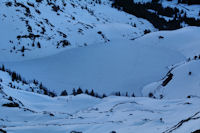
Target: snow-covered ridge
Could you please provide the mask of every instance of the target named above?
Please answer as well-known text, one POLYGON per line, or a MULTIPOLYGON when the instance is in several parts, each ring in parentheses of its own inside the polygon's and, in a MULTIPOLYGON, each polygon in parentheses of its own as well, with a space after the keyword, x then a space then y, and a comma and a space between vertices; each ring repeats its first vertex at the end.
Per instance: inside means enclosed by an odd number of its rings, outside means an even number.
POLYGON ((177 98, 196 97, 200 97, 200 91, 199 87, 200 83, 199 80, 200 76, 199 69, 200 63, 199 56, 194 56, 194 58, 190 58, 185 62, 183 62, 171 68, 171 69, 163 80, 160 80, 162 81, 152 83, 144 87, 143 91, 143 95, 145 96, 149 96, 157 98, 166 98, 170 99, 177 98))
POLYGON ((120 39, 131 39, 143 35, 146 28, 152 31, 156 31, 150 23, 143 19, 139 19, 133 16, 117 10, 111 7, 110 2, 106 1, 96 1, 86 0, 82 1, 76 0, 61 0, 57 1, 49 0, 44 0, 40 1, 30 0, 25 1, 23 0, 2 0, 0 3, 0 37, 1 35, 0 44, 1 42, 0 49, 1 53, 6 59, 19 60, 19 58, 26 59, 34 58, 52 54, 57 52, 60 50, 55 50, 64 47, 73 47, 86 46, 91 44, 100 43, 100 42, 105 43, 117 38, 120 39), (25 55, 25 57, 20 57, 25 55))

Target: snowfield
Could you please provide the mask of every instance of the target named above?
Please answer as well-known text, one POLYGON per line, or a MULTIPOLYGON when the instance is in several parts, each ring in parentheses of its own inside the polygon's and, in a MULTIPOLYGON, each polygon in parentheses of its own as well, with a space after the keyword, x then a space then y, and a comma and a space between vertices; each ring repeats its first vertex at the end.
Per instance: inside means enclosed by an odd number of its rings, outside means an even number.
POLYGON ((200 95, 200 90, 199 86, 200 84, 199 80, 198 80, 200 76, 199 69, 200 62, 198 56, 198 59, 187 62, 180 64, 172 69, 173 70, 169 72, 173 75, 168 84, 163 86, 163 82, 168 78, 162 80, 162 81, 152 83, 144 87, 143 92, 144 96, 148 96, 149 93, 153 93, 154 95, 154 96, 158 97, 163 94, 163 98, 173 99, 174 98, 185 98, 189 96, 192 97, 199 97, 200 95), (176 92, 173 91, 176 90, 176 92))
POLYGON ((199 39, 200 29, 197 27, 187 27, 182 29, 174 31, 165 31, 155 32, 134 40, 121 40, 111 41, 105 44, 97 44, 85 47, 77 48, 69 50, 66 50, 58 54, 42 58, 31 60, 15 62, 3 62, 7 67, 20 73, 28 79, 37 79, 50 89, 59 92, 66 89, 71 92, 73 88, 81 87, 83 89, 94 89, 96 92, 109 94, 120 91, 124 93, 128 92, 130 95, 133 93, 138 96, 142 96, 141 91, 144 86, 153 82, 160 80, 165 77, 166 73, 170 70, 170 66, 184 61, 189 57, 200 54, 199 39))
POLYGON ((20 60, 37 58, 54 54, 66 49, 74 48, 99 43, 106 43, 116 38, 121 39, 130 39, 138 37, 143 35, 146 28, 152 31, 156 31, 152 24, 147 21, 125 13, 116 9, 111 8, 111 3, 106 0, 102 0, 101 4, 97 1, 89 0, 81 1, 77 0, 49 1, 36 2, 35 0, 26 0, 28 1, 20 0, 2 0, 0 3, 0 33, 1 37, 0 44, 0 60, 12 61, 16 61, 20 60))
MULTIPOLYGON (((184 28, 172 31, 160 31, 154 27, 151 23, 144 19, 136 17, 116 9, 112 7, 112 1, 106 0, 26 0, 0 0, 0 133, 199 133, 200 127, 200 27, 191 27, 181 23, 184 28)), ((175 9, 175 7, 183 11, 181 15, 185 13, 190 17, 199 18, 199 5, 195 5, 177 4, 177 0, 170 1, 166 0, 162 0, 162 5, 165 7, 169 6, 175 9)), ((147 2, 152 0, 135 0, 135 2, 147 2)), ((162 16, 169 20, 173 18, 162 16)))
POLYGON ((7 96, 10 96, 20 101, 23 105, 23 106, 15 108, 4 107, 0 106, 0 114, 1 118, 0 123, 1 127, 9 133, 31 133, 36 132, 47 133, 70 133, 73 131, 88 133, 96 132, 98 133, 115 131, 121 133, 131 133, 134 131, 140 132, 159 133, 163 132, 167 133, 171 131, 178 133, 186 133, 194 131, 199 128, 200 118, 200 99, 198 98, 170 100, 160 100, 142 97, 133 98, 123 97, 114 97, 114 96, 102 99, 98 99, 85 95, 84 95, 50 98, 50 97, 23 91, 21 90, 13 90, 6 88, 2 90, 7 96), (181 122, 183 124, 178 127, 178 126, 181 122), (187 121, 183 120, 190 119, 187 121))
MULTIPOLYGON (((75 96, 70 95, 66 96, 51 97, 43 95, 43 91, 39 89, 39 85, 31 83, 25 84, 18 82, 13 82, 7 72, 0 72, 1 85, 0 94, 1 98, 0 103, 0 128, 10 133, 31 133, 35 132, 62 133, 66 132, 71 133, 75 132, 90 133, 95 132, 99 133, 106 132, 132 133, 133 131, 155 133, 185 133, 192 132, 199 130, 200 118, 200 109, 199 70, 199 52, 198 39, 199 27, 188 27, 174 31, 162 31, 149 34, 135 40, 123 41, 112 41, 106 44, 98 44, 64 51, 60 53, 43 58, 14 62, 2 62, 9 68, 18 72, 29 79, 37 78, 49 87, 54 85, 63 89, 61 86, 67 86, 64 90, 71 87, 92 88, 100 94, 105 93, 109 94, 119 91, 124 93, 129 92, 129 96, 133 92, 138 96, 145 96, 143 97, 124 97, 110 96, 102 99, 96 98, 83 94, 75 96), (10 107, 12 103, 19 106, 14 107, 10 107), (36 88, 33 93, 31 88, 36 88), (169 78, 171 73, 173 76, 169 78), (14 89, 13 85, 17 86, 14 89)), ((66 90, 71 93, 70 89, 66 90)))
POLYGON ((12 82, 6 72, 1 71, 0 94, 0 128, 9 133, 32 133, 36 132, 43 133, 70 133, 75 132, 90 133, 95 132, 99 133, 116 131, 122 133, 131 133, 134 131, 140 132, 159 133, 161 132, 166 133, 172 132, 183 133, 193 132, 199 128, 200 118, 200 98, 198 97, 185 98, 166 100, 162 100, 143 97, 120 97, 112 96, 102 99, 96 98, 83 94, 75 96, 65 96, 53 97, 55 98, 32 92, 25 91, 28 87, 20 82, 17 83, 21 89, 15 89, 9 86, 12 82))
POLYGON ((81 87, 83 89, 93 89, 98 92, 101 93, 107 92, 107 94, 118 91, 134 93, 133 92, 140 96, 140 88, 144 85, 160 79, 164 76, 167 71, 168 71, 167 66, 171 65, 184 59, 184 55, 178 54, 172 50, 168 49, 168 54, 165 53, 166 49, 159 47, 152 47, 147 45, 143 45, 135 44, 130 41, 123 41, 120 43, 118 41, 105 44, 94 45, 82 48, 78 48, 70 50, 65 51, 56 55, 38 59, 19 62, 5 63, 7 67, 20 73, 24 76, 29 79, 37 79, 45 84, 50 89, 58 92, 66 88, 70 93, 73 88, 81 87), (170 57, 174 57, 172 61, 170 57), (158 61, 161 64, 157 64, 158 61), (150 68, 151 70, 147 69, 150 68))

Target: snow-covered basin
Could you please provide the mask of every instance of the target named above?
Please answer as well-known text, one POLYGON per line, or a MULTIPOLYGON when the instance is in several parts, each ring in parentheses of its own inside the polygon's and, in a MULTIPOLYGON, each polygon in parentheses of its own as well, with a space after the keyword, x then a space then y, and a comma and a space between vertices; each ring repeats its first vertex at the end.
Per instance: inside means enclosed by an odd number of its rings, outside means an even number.
MULTIPOLYGON (((74 88, 80 87, 84 89, 94 89, 96 92, 109 94, 117 91, 133 93, 133 92, 137 95, 141 95, 141 88, 145 85, 154 81, 160 80, 165 75, 168 70, 167 67, 180 61, 184 59, 184 55, 180 53, 175 50, 155 45, 146 45, 150 42, 146 41, 146 42, 135 43, 135 41, 120 40, 116 40, 109 43, 103 44, 99 44, 67 50, 57 54, 41 58, 36 59, 17 62, 3 62, 7 67, 11 69, 16 71, 22 75, 27 79, 36 79, 43 82, 43 84, 49 88, 58 92, 62 90, 67 89, 70 93, 73 87, 74 88)), ((156 39, 158 38, 156 35, 156 39)))

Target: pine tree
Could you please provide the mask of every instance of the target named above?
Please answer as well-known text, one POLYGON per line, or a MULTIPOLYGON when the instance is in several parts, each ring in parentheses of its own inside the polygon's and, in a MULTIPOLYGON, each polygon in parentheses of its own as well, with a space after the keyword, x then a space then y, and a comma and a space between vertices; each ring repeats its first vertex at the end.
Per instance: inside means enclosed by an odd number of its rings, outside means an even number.
POLYGON ((38 49, 39 48, 41 48, 41 45, 39 41, 37 44, 38 49))
POLYGON ((34 79, 33 82, 35 85, 38 85, 38 81, 34 79))
POLYGON ((85 94, 89 95, 89 93, 87 89, 85 90, 85 94))
POLYGON ((106 94, 103 94, 102 97, 103 98, 107 97, 106 94))
POLYGON ((120 92, 116 92, 115 95, 117 96, 121 96, 121 93, 120 92))
POLYGON ((67 96, 68 94, 66 90, 65 90, 61 92, 60 96, 67 96))
POLYGON ((16 79, 17 75, 16 72, 12 72, 11 78, 12 76, 12 81, 16 81, 17 77, 16 79))
POLYGON ((1 70, 4 71, 5 71, 5 67, 6 66, 2 65, 1 70))
POLYGON ((43 89, 43 87, 42 83, 40 83, 39 88, 42 89, 43 89))
POLYGON ((75 88, 73 88, 72 93, 72 95, 76 96, 77 93, 76 92, 75 88))
POLYGON ((84 93, 83 92, 81 88, 79 87, 77 91, 77 95, 84 93))
POLYGON ((94 96, 95 95, 93 89, 92 90, 90 93, 91 96, 94 96))
POLYGON ((152 97, 154 96, 153 93, 149 93, 149 97, 153 98, 152 97))
POLYGON ((21 52, 24 53, 25 49, 24 45, 23 47, 22 45, 21 52))

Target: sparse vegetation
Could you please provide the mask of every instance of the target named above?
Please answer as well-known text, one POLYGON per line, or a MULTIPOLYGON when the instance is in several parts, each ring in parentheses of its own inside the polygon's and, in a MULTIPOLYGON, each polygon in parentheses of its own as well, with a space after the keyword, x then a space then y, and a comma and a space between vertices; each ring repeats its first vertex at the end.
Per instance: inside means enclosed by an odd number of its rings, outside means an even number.
POLYGON ((193 72, 188 72, 188 75, 191 75, 192 73, 193 72))
POLYGON ((7 103, 2 105, 2 106, 7 107, 19 107, 19 104, 14 102, 10 103, 7 103))
MULTIPOLYGON (((135 3, 134 1, 130 0, 113 0, 113 2, 112 6, 120 10, 122 10, 130 14, 132 14, 136 16, 137 17, 146 19, 154 25, 154 27, 155 27, 161 30, 172 30, 182 28, 181 23, 185 22, 186 23, 189 25, 194 26, 200 26, 200 20, 191 17, 187 17, 187 14, 182 15, 183 11, 181 11, 177 8, 163 7, 161 3, 158 2, 161 0, 153 0, 152 2, 144 3, 135 3), (163 18, 159 16, 165 16, 173 18, 172 20, 166 20, 163 18), (156 11, 154 12, 148 11, 150 10, 148 9, 156 11)), ((196 1, 194 2, 190 2, 193 3, 199 3, 196 1)), ((147 33, 149 32, 145 32, 143 33, 147 33)), ((181 2, 183 1, 178 1, 181 2)))
MULTIPOLYGON (((41 82, 40 85, 38 81, 34 79, 33 81, 28 81, 23 78, 22 77, 21 75, 15 72, 8 69, 7 70, 3 64, 0 68, 0 70, 6 72, 10 75, 12 82, 17 82, 17 83, 21 82, 21 83, 26 85, 32 83, 34 83, 36 87, 40 89, 40 91, 35 91, 38 93, 46 95, 53 97, 57 96, 56 95, 55 93, 50 91, 44 86, 43 85, 41 82)), ((17 88, 11 83, 9 83, 10 87, 13 88, 17 88)), ((33 93, 34 92, 35 92, 33 88, 31 89, 33 93)), ((17 89, 19 89, 18 87, 17 89)))

